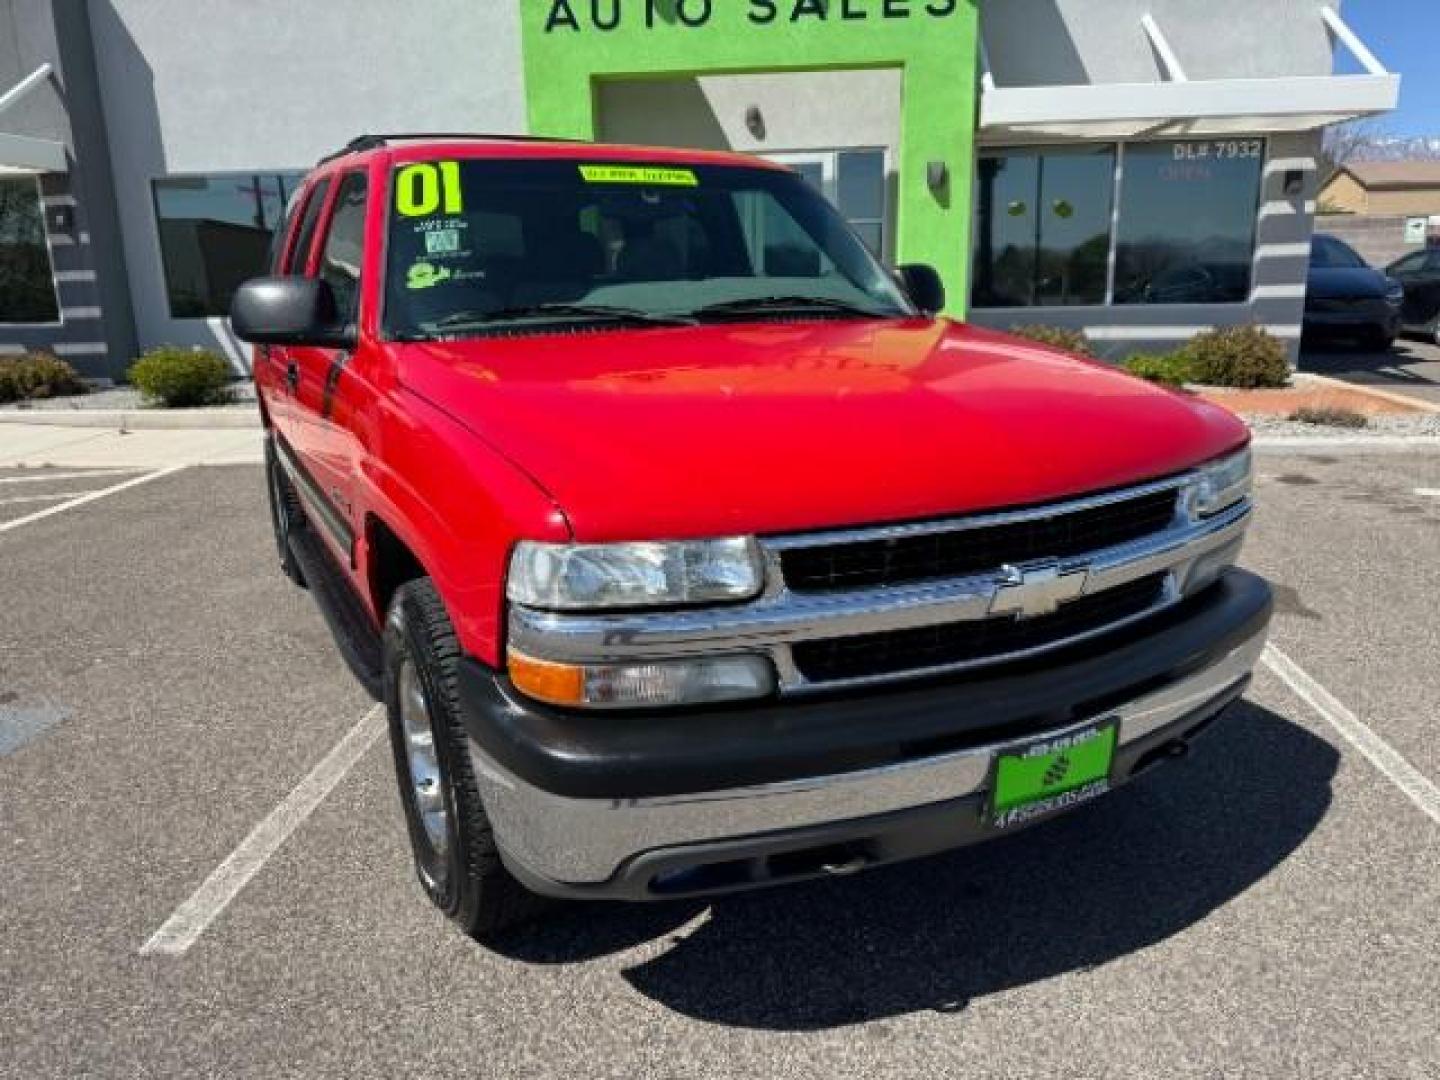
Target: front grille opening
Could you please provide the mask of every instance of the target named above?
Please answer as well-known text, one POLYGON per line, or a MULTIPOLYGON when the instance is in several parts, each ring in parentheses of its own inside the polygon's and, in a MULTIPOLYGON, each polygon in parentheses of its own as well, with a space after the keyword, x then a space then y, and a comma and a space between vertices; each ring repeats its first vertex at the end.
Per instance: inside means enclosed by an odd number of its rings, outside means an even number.
POLYGON ((868 588, 955 577, 1041 559, 1070 557, 1137 540, 1165 529, 1175 520, 1177 489, 1169 488, 1075 511, 1056 506, 1054 514, 1013 522, 900 537, 871 539, 783 550, 780 558, 787 587, 797 592, 868 588))
POLYGON ((1168 574, 1161 572, 1063 604, 1054 614, 1027 619, 993 618, 799 643, 792 647, 794 661, 804 678, 815 683, 881 676, 1000 657, 1054 644, 1143 613, 1162 601, 1168 574))

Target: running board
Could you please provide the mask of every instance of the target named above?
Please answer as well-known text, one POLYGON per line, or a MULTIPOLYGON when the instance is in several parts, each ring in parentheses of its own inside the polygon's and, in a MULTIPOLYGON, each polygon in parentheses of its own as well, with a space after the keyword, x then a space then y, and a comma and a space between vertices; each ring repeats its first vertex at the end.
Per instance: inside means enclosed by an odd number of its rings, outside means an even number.
POLYGON ((367 692, 377 701, 383 700, 383 653, 381 637, 358 596, 318 537, 307 526, 292 530, 289 539, 290 549, 348 667, 367 692))

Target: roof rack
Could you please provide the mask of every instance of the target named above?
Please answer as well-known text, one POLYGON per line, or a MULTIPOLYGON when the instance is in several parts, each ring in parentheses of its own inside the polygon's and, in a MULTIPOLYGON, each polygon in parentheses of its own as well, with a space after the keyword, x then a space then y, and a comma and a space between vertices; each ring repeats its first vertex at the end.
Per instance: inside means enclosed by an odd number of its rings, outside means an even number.
POLYGON ((354 153, 370 150, 398 141, 427 140, 450 140, 549 143, 573 143, 581 140, 545 136, 495 133, 455 132, 409 132, 407 133, 367 134, 356 137, 340 149, 319 159, 317 165, 354 153))

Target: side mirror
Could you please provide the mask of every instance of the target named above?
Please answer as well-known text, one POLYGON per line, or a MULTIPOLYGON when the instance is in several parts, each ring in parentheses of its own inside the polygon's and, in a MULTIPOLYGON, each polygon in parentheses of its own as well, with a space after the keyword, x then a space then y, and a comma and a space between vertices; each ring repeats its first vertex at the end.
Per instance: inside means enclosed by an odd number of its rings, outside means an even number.
POLYGON ((911 300, 924 314, 933 315, 939 312, 945 307, 946 297, 944 284, 939 274, 933 267, 923 264, 909 264, 898 267, 900 281, 911 300))
POLYGON ((355 329, 341 321, 334 292, 328 283, 319 279, 299 277, 268 277, 249 280, 241 285, 232 301, 230 319, 235 334, 244 341, 259 345, 281 345, 347 348, 355 344, 355 329))

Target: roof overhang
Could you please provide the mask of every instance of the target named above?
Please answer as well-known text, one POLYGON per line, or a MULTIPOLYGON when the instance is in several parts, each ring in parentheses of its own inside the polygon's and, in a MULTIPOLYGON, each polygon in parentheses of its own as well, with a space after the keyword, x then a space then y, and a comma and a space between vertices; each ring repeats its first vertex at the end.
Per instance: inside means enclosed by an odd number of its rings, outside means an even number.
MULTIPOLYGON (((35 174, 47 172, 65 172, 68 168, 65 145, 57 141, 0 132, 0 174, 35 174)), ((46 61, 0 95, 0 113, 4 112, 50 81, 53 74, 52 65, 46 61)))
POLYGON ((1398 101, 1400 76, 1386 75, 1309 76, 1051 87, 987 87, 982 94, 980 133, 984 141, 1047 138, 1117 138, 1305 131, 1394 109, 1398 101))
POLYGON ((1148 13, 1139 20, 1167 81, 1059 86, 998 87, 986 56, 982 78, 980 138, 988 143, 1058 139, 1210 136, 1308 131, 1393 110, 1398 104, 1400 77, 1388 71, 1332 8, 1325 4, 1318 12, 1334 42, 1344 46, 1358 59, 1366 74, 1191 80, 1159 23, 1148 13))
POLYGON ((68 168, 66 153, 64 144, 50 140, 0 133, 0 174, 33 174, 53 172, 66 172, 68 168))

